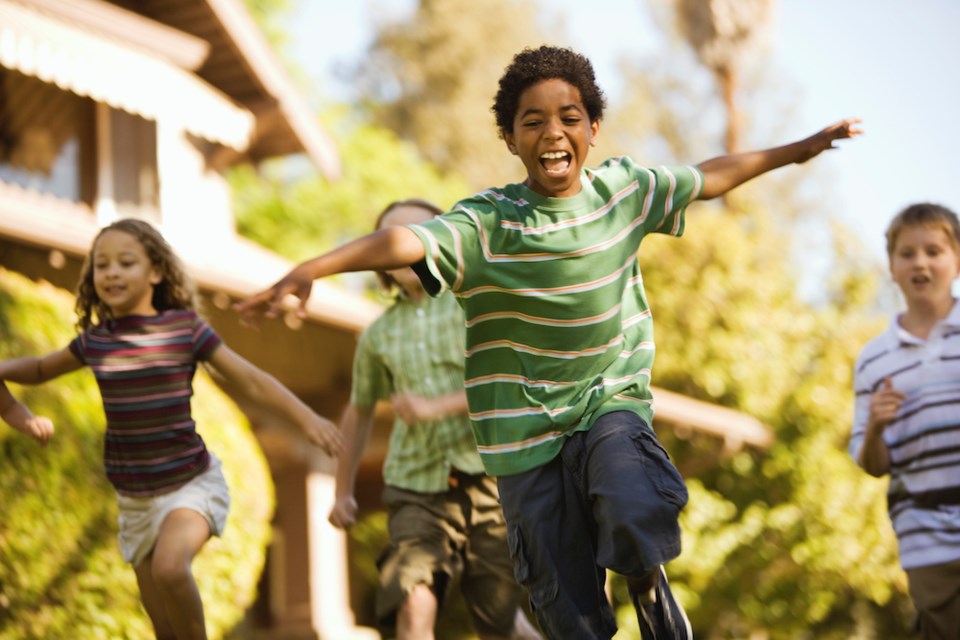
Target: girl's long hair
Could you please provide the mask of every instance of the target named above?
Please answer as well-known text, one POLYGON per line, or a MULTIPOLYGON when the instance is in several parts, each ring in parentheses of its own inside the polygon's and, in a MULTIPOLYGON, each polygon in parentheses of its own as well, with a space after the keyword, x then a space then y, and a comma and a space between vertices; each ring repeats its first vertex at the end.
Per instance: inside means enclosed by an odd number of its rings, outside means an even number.
POLYGON ((195 286, 174 251, 156 228, 142 220, 128 218, 115 221, 99 231, 84 262, 77 288, 76 301, 77 326, 82 332, 99 323, 113 319, 109 308, 97 295, 93 279, 93 255, 98 241, 107 231, 119 231, 134 237, 143 247, 151 264, 161 276, 161 282, 154 287, 152 302, 155 309, 160 312, 171 309, 196 310, 198 306, 195 286))
MULTIPOLYGON (((374 226, 375 231, 380 229, 384 219, 390 212, 399 207, 404 206, 408 206, 420 208, 429 212, 435 217, 444 213, 444 211, 436 205, 429 201, 417 198, 412 198, 408 199, 395 201, 386 206, 377 217, 374 226)), ((385 272, 377 271, 375 273, 381 290, 388 295, 392 293, 398 286, 396 281, 385 272)))

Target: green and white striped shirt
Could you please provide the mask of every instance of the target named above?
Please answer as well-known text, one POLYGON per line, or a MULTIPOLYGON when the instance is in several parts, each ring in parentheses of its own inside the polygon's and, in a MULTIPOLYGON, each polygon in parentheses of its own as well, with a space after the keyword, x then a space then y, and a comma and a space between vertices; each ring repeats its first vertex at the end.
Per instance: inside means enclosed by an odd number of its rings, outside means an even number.
MULTIPOLYGON (((426 397, 446 395, 464 389, 464 322, 462 312, 453 296, 447 294, 422 300, 419 305, 401 297, 364 331, 360 338, 354 361, 351 402, 359 408, 372 408, 378 400, 388 400, 393 393, 404 392, 426 397)), ((383 471, 384 481, 387 485, 424 493, 438 493, 449 489, 448 479, 451 467, 473 474, 482 473, 483 467, 467 415, 449 416, 435 422, 408 425, 398 418, 394 423, 383 471)))
POLYGON ((433 220, 409 227, 418 235, 428 251, 425 269, 418 270, 428 292, 435 294, 448 287, 464 309, 466 321, 466 384, 471 423, 485 468, 492 475, 515 474, 544 464, 558 454, 567 434, 588 429, 599 415, 618 410, 631 410, 653 423, 649 379, 654 357, 653 325, 637 261, 637 251, 644 235, 657 232, 678 236, 683 233, 685 207, 700 195, 703 178, 694 166, 647 169, 624 157, 610 159, 595 170, 583 170, 581 193, 568 198, 546 198, 519 184, 487 190, 457 204, 453 210, 433 220))

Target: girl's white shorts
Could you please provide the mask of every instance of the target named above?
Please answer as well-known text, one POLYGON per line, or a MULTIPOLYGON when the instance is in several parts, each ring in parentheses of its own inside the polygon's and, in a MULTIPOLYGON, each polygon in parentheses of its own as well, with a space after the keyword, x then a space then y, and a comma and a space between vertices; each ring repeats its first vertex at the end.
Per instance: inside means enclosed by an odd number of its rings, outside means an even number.
POLYGON ((156 496, 132 497, 118 494, 119 516, 119 541, 122 555, 125 561, 136 567, 148 556, 155 546, 161 525, 168 514, 175 509, 190 509, 202 515, 207 520, 212 536, 220 536, 225 528, 230 502, 229 490, 223 476, 220 460, 211 453, 209 468, 183 486, 172 492, 156 496))

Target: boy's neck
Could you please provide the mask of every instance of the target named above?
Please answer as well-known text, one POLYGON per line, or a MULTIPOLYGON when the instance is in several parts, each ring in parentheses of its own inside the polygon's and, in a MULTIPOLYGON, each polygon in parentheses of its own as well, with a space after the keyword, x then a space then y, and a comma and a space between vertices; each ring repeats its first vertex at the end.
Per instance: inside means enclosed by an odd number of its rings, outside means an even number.
POLYGON ((900 316, 899 321, 900 326, 911 334, 924 339, 928 337, 933 327, 939 322, 947 318, 955 305, 956 300, 952 297, 936 303, 908 306, 907 311, 900 316))

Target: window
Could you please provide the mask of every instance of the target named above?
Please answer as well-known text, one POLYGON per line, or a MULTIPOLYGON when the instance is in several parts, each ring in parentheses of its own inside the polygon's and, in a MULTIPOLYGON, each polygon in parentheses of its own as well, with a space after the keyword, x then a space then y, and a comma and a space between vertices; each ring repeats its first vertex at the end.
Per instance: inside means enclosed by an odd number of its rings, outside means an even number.
POLYGON ((17 185, 29 190, 51 195, 71 201, 92 204, 95 195, 94 102, 59 89, 55 86, 13 71, 0 68, 0 181, 17 185))
POLYGON ((118 213, 122 216, 136 216, 159 221, 159 185, 157 165, 157 144, 155 123, 119 110, 110 109, 109 127, 110 153, 113 176, 113 197, 118 213))

